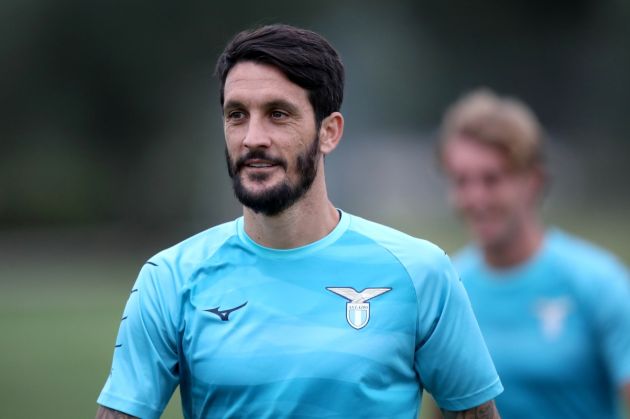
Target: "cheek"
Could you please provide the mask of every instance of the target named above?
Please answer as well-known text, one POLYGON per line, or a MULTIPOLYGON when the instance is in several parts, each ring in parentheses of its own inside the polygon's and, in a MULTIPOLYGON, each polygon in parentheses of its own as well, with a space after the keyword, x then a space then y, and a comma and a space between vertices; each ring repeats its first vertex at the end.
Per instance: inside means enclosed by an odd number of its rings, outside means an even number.
POLYGON ((245 139, 250 129, 250 125, 249 122, 235 123, 226 122, 223 124, 224 136, 227 142, 237 143, 242 143, 245 139))
POLYGON ((505 215, 516 215, 523 207, 527 199, 525 191, 519 185, 511 184, 507 182, 496 191, 494 202, 494 205, 505 215))
POLYGON ((531 196, 531 191, 528 182, 524 179, 517 179, 510 188, 512 192, 512 198, 515 203, 520 206, 525 205, 529 200, 531 196))
POLYGON ((231 126, 224 126, 224 136, 225 140, 228 145, 234 142, 237 135, 237 131, 238 130, 231 126))
POLYGON ((240 154, 238 148, 234 147, 226 138, 225 151, 225 152, 230 161, 230 162, 234 164, 240 154))
POLYGON ((514 205, 514 201, 516 197, 514 191, 504 185, 500 185, 495 187, 488 195, 488 202, 495 210, 503 213, 512 211, 510 210, 514 205))

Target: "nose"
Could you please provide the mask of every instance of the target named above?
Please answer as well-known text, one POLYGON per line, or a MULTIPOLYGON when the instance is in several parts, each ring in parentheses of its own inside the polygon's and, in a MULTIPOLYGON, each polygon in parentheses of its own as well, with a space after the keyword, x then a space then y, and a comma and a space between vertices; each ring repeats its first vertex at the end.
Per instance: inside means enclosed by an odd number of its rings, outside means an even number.
POLYGON ((269 147, 271 143, 270 138, 269 132, 265 127, 263 121, 259 118, 252 116, 249 121, 246 128, 245 136, 243 140, 243 144, 246 148, 250 149, 259 148, 265 148, 269 147))
POLYGON ((455 201, 460 209, 469 209, 483 206, 486 200, 487 191, 482 182, 478 178, 472 177, 460 181, 455 187, 453 191, 455 201))

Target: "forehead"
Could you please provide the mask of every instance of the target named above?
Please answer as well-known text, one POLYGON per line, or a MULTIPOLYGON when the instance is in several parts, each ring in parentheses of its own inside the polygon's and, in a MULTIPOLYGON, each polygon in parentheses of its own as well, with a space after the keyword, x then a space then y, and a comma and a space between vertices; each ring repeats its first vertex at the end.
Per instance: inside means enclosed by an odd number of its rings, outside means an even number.
POLYGON ((496 147, 463 137, 457 137, 448 141, 445 146, 443 155, 445 164, 449 171, 466 171, 468 170, 481 171, 507 170, 509 166, 509 162, 507 157, 503 151, 496 147))
POLYGON ((288 101, 297 105, 310 106, 308 98, 308 92, 304 89, 291 81, 278 69, 274 66, 247 61, 237 64, 230 70, 226 78, 224 89, 224 100, 226 104, 231 101, 236 101, 240 103, 254 105, 254 104, 281 100, 288 101))

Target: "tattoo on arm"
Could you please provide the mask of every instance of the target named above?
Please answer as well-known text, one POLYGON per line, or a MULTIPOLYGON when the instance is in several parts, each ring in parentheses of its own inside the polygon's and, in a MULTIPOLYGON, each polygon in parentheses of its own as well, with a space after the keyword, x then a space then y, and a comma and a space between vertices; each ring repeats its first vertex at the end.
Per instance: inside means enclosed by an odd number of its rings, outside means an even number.
POLYGON ((491 400, 483 404, 467 410, 463 411, 448 411, 442 410, 444 419, 500 419, 500 416, 496 408, 495 404, 493 400, 491 400))
POLYGON ((122 412, 111 409, 103 406, 99 406, 96 415, 96 419, 137 419, 136 417, 128 415, 122 412))

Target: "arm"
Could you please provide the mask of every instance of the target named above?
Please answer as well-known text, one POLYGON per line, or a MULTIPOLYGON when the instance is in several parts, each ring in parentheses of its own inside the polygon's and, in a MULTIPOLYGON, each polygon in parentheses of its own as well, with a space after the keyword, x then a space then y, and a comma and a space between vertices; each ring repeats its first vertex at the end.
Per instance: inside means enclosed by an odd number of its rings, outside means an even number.
POLYGON ((622 389, 623 395, 623 399, 625 402, 627 415, 629 419, 630 417, 630 382, 629 382, 624 385, 622 389))
POLYGON ((500 419, 500 416, 496 408, 495 404, 493 400, 483 403, 483 404, 467 410, 463 411, 448 411, 442 410, 444 419, 500 419))
POLYGON ((457 273, 445 254, 432 273, 425 273, 417 289, 417 295, 423 296, 418 306, 417 346, 415 360, 415 367, 424 390, 430 393, 441 408, 458 414, 465 411, 467 417, 471 406, 483 406, 488 400, 492 400, 501 393, 503 389, 473 312, 469 299, 457 273))
POLYGON ((128 415, 122 412, 117 411, 103 406, 99 406, 96 415, 95 419, 133 419, 137 417, 128 415))
POLYGON ((133 417, 156 418, 161 415, 179 381, 179 373, 176 330, 176 320, 173 316, 178 303, 176 285, 167 272, 161 271, 153 264, 145 264, 129 295, 119 327, 110 374, 97 400, 99 406, 105 406, 112 411, 104 410, 107 415, 103 418, 133 417), (124 412, 126 416, 120 416, 119 412, 124 412))
POLYGON ((586 290, 593 298, 587 299, 585 304, 590 308, 594 326, 598 334, 598 341, 611 381, 617 389, 615 396, 621 401, 620 405, 626 404, 623 417, 630 419, 630 307, 630 276, 623 266, 613 265, 601 268, 598 272, 591 275, 595 280, 590 282, 591 288, 586 290))
POLYGON ((419 419, 439 419, 443 418, 442 410, 438 406, 433 398, 429 394, 425 392, 423 396, 422 403, 422 407, 421 414, 419 419))

